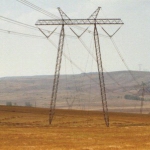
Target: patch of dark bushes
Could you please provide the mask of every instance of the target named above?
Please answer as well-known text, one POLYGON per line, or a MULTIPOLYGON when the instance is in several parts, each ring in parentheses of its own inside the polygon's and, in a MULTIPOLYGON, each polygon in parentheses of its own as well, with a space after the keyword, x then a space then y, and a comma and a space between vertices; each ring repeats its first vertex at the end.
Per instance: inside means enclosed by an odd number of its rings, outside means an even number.
POLYGON ((135 95, 125 95, 124 98, 130 100, 142 100, 144 99, 140 97, 135 95))

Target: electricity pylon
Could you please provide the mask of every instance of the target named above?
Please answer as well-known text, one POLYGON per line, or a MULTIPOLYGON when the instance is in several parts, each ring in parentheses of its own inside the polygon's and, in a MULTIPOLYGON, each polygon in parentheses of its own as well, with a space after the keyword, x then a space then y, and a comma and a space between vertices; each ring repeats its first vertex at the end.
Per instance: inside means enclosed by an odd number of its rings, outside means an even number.
POLYGON ((146 83, 142 82, 142 92, 141 105, 140 112, 142 115, 143 111, 143 105, 145 92, 145 84, 146 83))
MULTIPOLYGON (((103 71, 103 67, 102 63, 100 47, 99 36, 97 28, 97 25, 123 25, 123 23, 121 19, 97 19, 98 14, 100 10, 100 7, 98 7, 98 9, 87 19, 70 19, 59 7, 58 9, 61 16, 61 19, 52 19, 38 20, 36 23, 37 26, 49 26, 60 25, 62 26, 59 39, 58 51, 57 56, 55 69, 55 73, 54 77, 53 84, 51 99, 50 105, 49 120, 49 124, 51 124, 55 113, 55 109, 57 96, 58 87, 59 79, 61 64, 63 49, 65 35, 64 26, 70 26, 89 25, 94 25, 94 38, 96 55, 97 67, 98 68, 99 82, 101 96, 103 109, 104 119, 107 127, 109 127, 109 119, 107 103, 106 95, 104 78, 103 71)), ((40 29, 41 32, 48 38, 50 37, 45 35, 43 30, 40 29)), ((79 39, 84 33, 87 29, 78 37, 79 39)), ((71 28, 70 29, 75 33, 71 28)))

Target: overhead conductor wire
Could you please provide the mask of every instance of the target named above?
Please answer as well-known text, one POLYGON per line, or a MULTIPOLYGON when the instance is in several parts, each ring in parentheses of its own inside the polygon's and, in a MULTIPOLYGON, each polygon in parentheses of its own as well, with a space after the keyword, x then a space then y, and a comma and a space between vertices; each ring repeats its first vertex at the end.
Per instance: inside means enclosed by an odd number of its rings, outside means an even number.
MULTIPOLYGON (((39 7, 38 7, 35 5, 31 3, 26 0, 17 0, 17 1, 22 3, 27 6, 33 8, 31 9, 35 9, 35 10, 40 12, 41 13, 42 13, 50 17, 55 18, 60 18, 44 10, 39 7), (46 13, 47 14, 45 14, 45 13, 46 13)), ((88 31, 88 33, 94 33, 92 31, 88 31)), ((73 62, 72 63, 79 69, 73 62)), ((83 30, 85 30, 84 27, 83 30)), ((108 37, 107 35, 106 37, 108 37)), ((52 44, 52 41, 51 42, 52 44)), ((71 62, 71 61, 70 60, 70 62, 71 62)))

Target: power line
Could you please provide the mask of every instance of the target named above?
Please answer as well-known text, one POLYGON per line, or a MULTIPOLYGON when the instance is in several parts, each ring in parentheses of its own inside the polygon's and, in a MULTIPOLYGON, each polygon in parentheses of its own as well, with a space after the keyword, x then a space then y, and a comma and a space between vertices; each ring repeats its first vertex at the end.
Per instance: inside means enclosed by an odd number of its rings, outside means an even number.
MULTIPOLYGON (((55 19, 58 18, 56 19, 61 18, 57 16, 47 11, 46 11, 43 9, 37 6, 32 3, 27 1, 28 0, 18 0, 16 1, 20 2, 25 5, 39 12, 44 14, 45 15, 55 19)), ((73 27, 79 29, 77 30, 82 30, 83 31, 84 30, 85 32, 85 28, 79 26, 75 26, 73 27)), ((87 33, 91 34, 95 33, 94 32, 90 30, 86 30, 87 33)), ((108 36, 100 34, 98 35, 101 36, 108 38, 108 36)))
POLYGON ((8 30, 0 29, 0 32, 8 34, 12 34, 22 36, 35 38, 46 39, 45 37, 35 35, 22 33, 21 32, 17 32, 8 30))
POLYGON ((114 38, 110 38, 112 43, 113 43, 114 46, 116 51, 117 51, 118 54, 125 66, 129 72, 133 79, 138 85, 139 87, 140 85, 132 73, 124 59, 120 52, 118 47, 113 39, 114 38))
MULTIPOLYGON (((9 19, 5 17, 0 16, 0 20, 1 19, 8 22, 19 25, 32 29, 36 30, 39 28, 29 25, 16 21, 15 21, 11 19, 9 19)), ((0 33, 1 32, 9 34, 12 34, 24 36, 33 37, 43 38, 46 39, 44 37, 32 35, 22 33, 11 31, 0 29, 0 33)), ((73 63, 71 59, 69 59, 71 63, 73 63)))
MULTIPOLYGON (((114 47, 122 61, 125 66, 132 77, 135 82, 136 82, 138 86, 140 86, 139 82, 138 82, 130 70, 126 62, 125 61, 125 60, 121 54, 121 52, 120 52, 118 47, 115 42, 112 36, 109 36, 109 37, 111 41, 114 46, 114 47)), ((105 13, 102 11, 104 16, 106 17, 104 18, 107 18, 105 13)), ((105 31, 104 29, 105 33, 109 34, 105 31)))
MULTIPOLYGON (((73 62, 71 58, 69 57, 71 56, 65 55, 67 54, 63 52, 63 56, 74 66, 79 70, 79 71, 84 72, 75 62, 73 62)), ((126 88, 120 85, 107 71, 109 77, 123 89, 126 90, 126 88)), ((99 85, 99 83, 90 76, 92 75, 85 74, 90 80, 99 85)), ((57 50, 57 47, 53 41, 49 39, 48 40, 57 50)), ((115 93, 113 91, 110 92, 115 93)), ((107 87, 106 90, 108 90, 107 87)), ((90 53, 90 55, 91 55, 91 54, 90 53)), ((106 70, 105 69, 105 71, 106 71, 106 70)))
MULTIPOLYGON (((78 39, 87 51, 95 61, 96 63, 96 58, 95 57, 90 51, 90 50, 81 38, 78 38, 78 39)), ((111 76, 109 72, 106 71, 106 69, 104 69, 105 71, 112 80, 123 89, 126 90, 126 88, 122 86, 111 76)))
MULTIPOLYGON (((85 48, 94 59, 96 62, 96 59, 91 53, 87 46, 85 44, 81 39, 81 37, 77 36, 77 34, 70 28, 75 34, 85 48)), ((70 19, 59 7, 59 11, 62 17, 63 20, 64 18, 64 17, 70 20, 70 19)), ((111 77, 110 75, 111 79, 115 80, 111 77)), ((116 84, 121 85, 119 83, 116 84)), ((85 29, 85 31, 86 31, 86 30, 85 29)))
MULTIPOLYGON (((117 51, 119 54, 119 55, 123 61, 130 74, 136 83, 139 85, 138 81, 136 80, 132 73, 129 69, 129 68, 126 63, 122 56, 121 57, 121 53, 120 53, 118 48, 116 44, 115 43, 115 47, 117 51)), ((78 38, 81 43, 87 51, 95 61, 96 63, 96 58, 94 56, 90 51, 89 49, 81 38, 78 38)), ((127 89, 124 87, 111 76, 109 72, 108 73, 104 67, 104 70, 107 74, 114 82, 115 83, 124 90, 126 91, 127 89)))
MULTIPOLYGON (((8 34, 12 34, 26 37, 36 38, 47 39, 45 37, 28 34, 24 34, 24 33, 17 32, 6 30, 0 29, 0 32, 8 34)), ((69 62, 73 65, 79 70, 82 72, 84 72, 81 68, 72 61, 70 57, 69 59, 69 55, 68 57, 67 55, 63 53, 63 54, 65 57, 66 58, 67 58, 69 62)), ((123 89, 126 90, 126 88, 120 85, 108 72, 106 72, 106 71, 104 68, 105 72, 108 73, 108 76, 116 83, 123 89)), ((92 79, 92 77, 89 77, 91 76, 86 74, 87 77, 91 79, 89 80, 93 80, 97 85, 99 83, 95 82, 97 81, 92 79)), ((49 40, 49 42, 51 42, 54 47, 57 48, 57 47, 53 42, 49 40)))
MULTIPOLYGON (((87 50, 90 53, 90 55, 92 54, 90 52, 85 44, 83 42, 80 38, 78 38, 82 44, 85 47, 85 49, 87 49, 87 50)), ((111 77, 111 79, 113 79, 115 81, 114 78, 109 75, 111 77)), ((71 19, 67 16, 67 18, 71 19)), ((119 83, 116 84, 121 85, 119 83)), ((94 58, 94 59, 97 60, 94 58)), ((83 29, 83 28, 82 28, 83 29)), ((88 30, 89 31, 89 30, 88 30)), ((90 32, 89 32, 90 33, 90 32)), ((93 56, 92 56, 93 57, 93 56)))
MULTIPOLYGON (((28 37, 40 38, 47 39, 45 37, 34 35, 22 33, 18 32, 12 31, 1 29, 0 28, 0 32, 7 33, 8 34, 12 34, 28 37)), ((11 23, 23 26, 31 29, 38 30, 38 28, 27 24, 25 24, 21 22, 15 21, 11 19, 1 16, 0 15, 0 19, 3 19, 1 20, 7 21, 11 23)), ((81 40, 80 40, 84 47, 85 47, 90 54, 95 60, 96 62, 96 60, 92 54, 91 55, 90 51, 88 51, 88 49, 84 42, 81 40)), ((73 64, 80 70, 81 70, 81 68, 79 69, 78 65, 77 67, 76 64, 72 63, 73 64)), ((71 58, 70 61, 71 62, 72 62, 71 58)))
POLYGON ((16 0, 19 2, 37 11, 44 14, 49 17, 54 18, 61 18, 57 16, 41 8, 37 6, 32 3, 28 2, 30 1, 24 0, 16 0))
MULTIPOLYGON (((38 30, 38 28, 34 26, 29 25, 24 23, 13 20, 2 16, 0 16, 0 20, 1 19, 10 23, 11 23, 21 26, 35 30, 38 30)), ((44 37, 35 35, 27 34, 18 32, 12 31, 1 29, 0 28, 0 32, 6 33, 8 34, 12 34, 28 37, 41 38, 45 38, 44 37)), ((88 52, 94 59, 96 62, 96 59, 91 53, 88 49, 88 48, 85 44, 81 38, 80 37, 80 41, 85 48, 88 52)), ((107 72, 111 79, 121 87, 124 89, 126 89, 120 85, 113 77, 111 77, 109 73, 108 73, 104 68, 105 72, 107 72)), ((46 31, 48 32, 52 32, 44 29, 43 29, 41 29, 46 31)), ((66 35, 69 36, 74 37, 76 36, 66 35)), ((128 69, 129 70, 128 66, 126 64, 126 66, 128 69)), ((58 35, 60 34, 56 33, 54 33, 58 35)), ((120 52, 119 55, 121 55, 120 52)), ((130 72, 131 74, 131 71, 130 72)), ((134 79, 134 76, 133 77, 134 79)))
MULTIPOLYGON (((14 19, 7 18, 3 16, 0 16, 0 19, 7 22, 20 26, 24 26, 23 27, 38 31, 39 31, 39 29, 38 27, 27 24, 17 21, 13 20, 14 19)), ((40 28, 42 31, 45 31, 49 33, 51 33, 53 32, 45 29, 40 28)), ((77 38, 75 36, 69 35, 65 35, 72 38, 77 38)), ((55 32, 52 34, 59 35, 59 33, 55 32)))
MULTIPOLYGON (((16 1, 20 2, 25 5, 35 10, 48 16, 52 18, 61 18, 53 14, 48 12, 49 11, 46 11, 43 9, 37 6, 32 3, 31 3, 26 0, 18 0, 16 1)), ((81 29, 81 27, 78 27, 78 29, 81 29)))
POLYGON ((7 22, 21 26, 35 30, 37 30, 37 27, 26 24, 21 22, 10 19, 2 16, 0 16, 0 19, 7 22))
POLYGON ((52 8, 52 4, 51 6, 49 2, 52 2, 50 1, 47 2, 42 0, 38 0, 39 5, 43 5, 49 8, 55 9, 56 7, 53 6, 52 8))
MULTIPOLYGON (((60 18, 48 12, 33 4, 25 0, 16 0, 19 2, 23 3, 23 4, 28 6, 31 7, 31 8, 36 10, 39 11, 39 12, 49 16, 53 18, 60 18)), ((16 21, 15 21, 11 19, 5 18, 7 17, 0 16, 0 20, 1 19, 8 22, 22 26, 35 30, 38 30, 38 28, 27 24, 16 21)), ((11 31, 0 29, 1 32, 14 34, 25 36, 32 37, 44 38, 45 37, 33 35, 21 33, 17 32, 11 31)), ((137 83, 138 83, 135 79, 133 75, 129 69, 129 68, 122 57, 120 53, 121 52, 117 52, 119 53, 119 55, 124 63, 126 67, 129 71, 132 76, 137 83)), ((86 49, 87 49, 87 48, 83 42, 84 41, 80 41, 86 49)), ((48 32, 52 32, 44 29, 43 29, 41 29, 46 31, 48 32)), ((57 34, 59 33, 54 33, 57 34)), ((119 85, 118 82, 117 84, 119 85)), ((116 48, 116 45, 115 46, 116 48)))
MULTIPOLYGON (((0 20, 1 19, 10 23, 11 23, 21 26, 35 30, 38 30, 38 28, 34 26, 29 25, 24 23, 13 20, 2 16, 0 16, 0 20)), ((45 37, 33 35, 21 33, 17 32, 11 31, 0 29, 0 32, 3 32, 9 34, 13 34, 25 36, 32 37, 43 38, 45 37)), ((91 54, 90 50, 88 48, 81 38, 78 38, 82 44, 88 52, 93 58, 96 62, 96 58, 92 55, 94 54, 91 54)), ((111 79, 120 86, 122 86, 112 77, 111 77, 109 73, 108 73, 104 68, 105 72, 107 72, 111 79)), ((44 29, 43 29, 41 29, 47 31, 48 32, 52 32, 44 29)), ((67 35, 68 36, 74 37, 75 39, 75 36, 67 35)), ((58 35, 60 34, 56 33, 54 33, 58 35)), ((122 88, 124 89, 123 86, 122 88)))
MULTIPOLYGON (((70 57, 63 52, 63 56, 73 65, 79 70, 82 72, 85 72, 77 65, 76 64, 76 63, 71 60, 70 57)), ((57 47, 52 40, 48 39, 48 40, 57 50, 57 47)), ((91 79, 91 80, 97 84, 100 84, 98 83, 97 82, 97 81, 91 78, 90 75, 88 75, 86 74, 87 77, 91 79)))
MULTIPOLYGON (((47 39, 45 37, 28 34, 24 34, 24 33, 17 32, 6 30, 0 29, 0 32, 8 34, 13 34, 22 36, 29 37, 40 38, 47 39)), ((64 56, 68 59, 71 64, 72 64, 81 71, 84 72, 81 68, 76 65, 71 59, 72 58, 68 58, 71 56, 67 56, 65 53, 64 56)), ((49 40, 52 44, 54 46, 55 46, 56 49, 57 47, 53 42, 49 40)), ((93 80, 93 81, 97 82, 94 80, 93 80)), ((87 74, 87 76, 88 76, 88 75, 87 74)), ((90 77, 90 79, 91 79, 91 78, 90 77)))

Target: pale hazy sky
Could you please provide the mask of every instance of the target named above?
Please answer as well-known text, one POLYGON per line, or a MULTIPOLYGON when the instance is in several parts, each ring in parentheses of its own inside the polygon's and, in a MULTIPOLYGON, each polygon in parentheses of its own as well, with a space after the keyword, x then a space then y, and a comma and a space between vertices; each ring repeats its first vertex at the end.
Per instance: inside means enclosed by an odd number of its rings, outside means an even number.
MULTIPOLYGON (((98 7, 102 7, 98 18, 121 18, 125 24, 122 27, 114 37, 114 40, 118 47, 126 63, 131 70, 139 70, 139 64, 142 64, 141 69, 145 71, 150 71, 150 32, 149 28, 150 24, 150 0, 27 0, 30 2, 44 9, 57 16, 60 16, 56 7, 60 7, 69 17, 74 18, 88 18, 98 7)), ((32 38, 28 37, 24 37, 0 32, 0 77, 9 76, 43 75, 48 75, 54 73, 56 54, 56 48, 52 46, 52 44, 45 39, 32 38)), ((0 16, 6 17, 14 20, 22 22, 27 24, 34 25, 38 19, 48 19, 48 17, 20 3, 16 0, 0 0, 0 16)), ((64 50, 67 55, 84 71, 88 72, 97 71, 96 64, 81 44, 80 41, 75 38, 70 38, 66 36, 64 50)), ((100 37, 102 55, 104 68, 108 71, 112 71, 125 70, 127 69, 122 62, 111 41, 109 38, 100 37)), ((30 34, 39 35, 45 37, 38 31, 31 30, 26 28, 11 24, 7 22, 0 20, 0 29, 9 30, 30 34)), ((82 73, 73 66, 63 57, 61 73, 82 73)), ((89 48, 94 56, 94 50, 93 39, 92 35, 86 33, 82 38, 89 48)), ((50 39, 57 45, 59 36, 53 35, 50 39)), ((66 34, 70 34, 74 36, 74 34, 72 33, 65 27, 66 34)), ((113 27, 107 28, 107 30, 112 32, 116 29, 113 27)), ((106 35, 99 27, 99 33, 106 35)), ((50 31, 55 27, 47 27, 50 31)), ((55 32, 60 32, 60 26, 55 32)), ((93 27, 90 27, 90 30, 93 30, 93 27)), ((80 31, 76 31, 77 33, 82 32, 80 31)))

